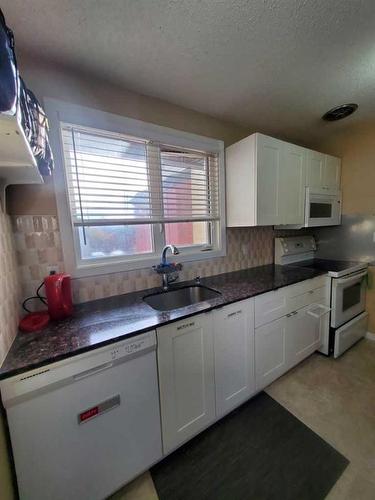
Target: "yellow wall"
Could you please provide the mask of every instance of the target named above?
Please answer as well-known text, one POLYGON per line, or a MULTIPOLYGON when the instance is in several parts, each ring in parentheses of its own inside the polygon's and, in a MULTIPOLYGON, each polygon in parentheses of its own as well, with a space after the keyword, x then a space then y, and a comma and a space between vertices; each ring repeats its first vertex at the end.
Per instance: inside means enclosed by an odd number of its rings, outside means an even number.
MULTIPOLYGON (((328 138, 316 147, 325 152, 338 156, 342 158, 342 175, 343 209, 343 214, 375 215, 375 125, 363 125, 354 131, 348 132, 342 132, 328 138)), ((367 310, 369 313, 369 331, 375 332, 375 267, 370 267, 369 278, 369 285, 367 293, 367 310)), ((375 259, 375 244, 374 246, 374 261, 375 259)))
POLYGON ((318 145, 319 149, 327 153, 333 154, 342 158, 342 179, 343 201, 343 214, 360 214, 375 215, 375 125, 364 125, 353 131, 347 131, 330 136, 323 142, 318 145))

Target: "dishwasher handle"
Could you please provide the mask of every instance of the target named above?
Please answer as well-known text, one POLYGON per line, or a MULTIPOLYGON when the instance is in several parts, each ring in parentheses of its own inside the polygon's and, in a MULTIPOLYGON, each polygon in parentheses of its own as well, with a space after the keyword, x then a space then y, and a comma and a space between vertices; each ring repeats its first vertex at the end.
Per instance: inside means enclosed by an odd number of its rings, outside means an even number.
POLYGON ((91 376, 97 374, 110 368, 113 366, 113 362, 109 362, 92 368, 82 372, 74 375, 73 378, 76 381, 78 381, 91 376))

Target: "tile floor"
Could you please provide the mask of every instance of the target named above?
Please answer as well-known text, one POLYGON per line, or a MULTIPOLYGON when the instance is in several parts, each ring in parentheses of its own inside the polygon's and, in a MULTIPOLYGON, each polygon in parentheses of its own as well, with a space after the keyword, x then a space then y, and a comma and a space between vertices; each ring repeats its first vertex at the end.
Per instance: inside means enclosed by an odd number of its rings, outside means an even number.
MULTIPOLYGON (((350 464, 329 494, 326 500, 373 500, 375 496, 375 341, 363 340, 337 360, 316 354, 306 360, 268 387, 266 392, 283 405, 292 413, 350 460, 350 464)), ((113 496, 110 500, 158 500, 150 474, 145 473, 113 496)))

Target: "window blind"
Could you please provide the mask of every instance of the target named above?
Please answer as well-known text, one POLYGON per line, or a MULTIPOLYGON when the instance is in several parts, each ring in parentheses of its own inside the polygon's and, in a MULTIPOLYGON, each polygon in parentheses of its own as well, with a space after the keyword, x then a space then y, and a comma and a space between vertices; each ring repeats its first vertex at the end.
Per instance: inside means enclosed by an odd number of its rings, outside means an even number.
POLYGON ((108 133, 69 125, 62 125, 62 136, 66 175, 72 221, 75 226, 142 224, 193 221, 210 221, 219 219, 219 179, 218 156, 212 153, 188 151, 173 147, 156 144, 144 139, 130 138, 124 135, 108 133))

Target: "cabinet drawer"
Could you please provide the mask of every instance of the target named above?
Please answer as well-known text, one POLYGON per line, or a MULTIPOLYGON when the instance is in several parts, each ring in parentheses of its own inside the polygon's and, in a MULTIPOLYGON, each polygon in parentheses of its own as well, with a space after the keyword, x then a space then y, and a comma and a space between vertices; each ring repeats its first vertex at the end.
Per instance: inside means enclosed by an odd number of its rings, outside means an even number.
POLYGON ((312 279, 306 280, 296 284, 284 287, 283 288, 260 295, 255 298, 255 327, 261 326, 277 319, 291 312, 323 299, 322 297, 326 292, 326 276, 324 275, 312 279))
POLYGON ((327 276, 323 275, 311 279, 305 280, 296 284, 286 287, 288 297, 293 297, 301 295, 315 289, 320 288, 326 285, 327 280, 326 282, 327 276))
POLYGON ((273 321, 283 316, 288 313, 287 287, 281 289, 269 292, 255 297, 255 327, 257 327, 273 321))
POLYGON ((287 305, 288 312, 296 311, 306 306, 310 305, 314 303, 319 303, 325 305, 327 300, 326 295, 326 287, 324 286, 319 288, 310 290, 300 295, 289 297, 288 296, 287 305))

